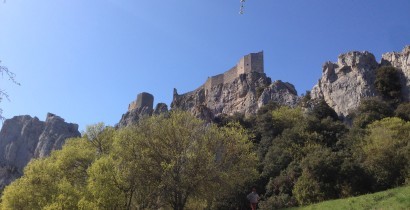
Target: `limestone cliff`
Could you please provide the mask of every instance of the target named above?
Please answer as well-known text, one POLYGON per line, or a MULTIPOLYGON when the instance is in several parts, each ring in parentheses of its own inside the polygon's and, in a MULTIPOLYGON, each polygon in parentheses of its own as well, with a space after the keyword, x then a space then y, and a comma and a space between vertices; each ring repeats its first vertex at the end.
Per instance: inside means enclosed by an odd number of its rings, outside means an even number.
POLYGON ((23 169, 32 158, 39 158, 47 156, 51 153, 52 150, 61 149, 62 146, 67 138, 75 137, 79 137, 80 135, 77 124, 67 123, 61 117, 48 113, 45 123, 41 121, 36 117, 33 118, 27 115, 14 117, 5 121, 0 132, 0 189, 1 189, 15 179, 22 175, 23 169))
POLYGON ((276 102, 280 104, 292 106, 296 105, 299 99, 296 91, 293 85, 283 82, 279 80, 272 83, 270 78, 264 73, 263 62, 263 53, 252 53, 243 57, 232 69, 222 74, 211 77, 201 86, 194 91, 179 95, 175 88, 171 109, 177 109, 186 110, 203 119, 210 120, 214 117, 223 114, 231 115, 235 113, 242 113, 246 115, 254 114, 262 106, 271 101, 276 102))
POLYGON ((378 96, 377 92, 374 85, 376 70, 383 65, 391 65, 403 72, 404 77, 402 78, 403 84, 403 99, 408 100, 410 98, 409 94, 410 84, 410 60, 409 56, 410 50, 410 46, 406 46, 400 54, 396 52, 383 54, 380 65, 376 60, 374 55, 366 51, 364 52, 359 52, 355 51, 339 55, 337 63, 327 62, 323 65, 322 72, 322 76, 313 88, 311 92, 311 96, 313 99, 318 98, 324 99, 328 105, 334 109, 339 116, 344 117, 348 115, 353 110, 357 108, 363 98, 378 96))

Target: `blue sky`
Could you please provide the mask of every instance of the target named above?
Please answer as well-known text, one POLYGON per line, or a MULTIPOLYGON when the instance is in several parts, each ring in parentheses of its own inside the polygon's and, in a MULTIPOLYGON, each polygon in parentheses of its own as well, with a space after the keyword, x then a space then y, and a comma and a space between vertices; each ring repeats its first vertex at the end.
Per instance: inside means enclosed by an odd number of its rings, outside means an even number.
POLYGON ((311 89, 320 77, 322 64, 326 61, 336 61, 339 54, 354 50, 373 52, 378 60, 384 52, 401 51, 405 45, 410 45, 410 0, 404 0, 246 0, 245 5, 245 15, 239 15, 240 0, 210 0, 206 1, 188 0, 38 0, 34 1, 8 0, 0 5, 0 61, 16 74, 21 86, 14 85, 4 78, 0 80, 0 88, 10 93, 11 101, 4 101, 0 104, 6 118, 26 114, 44 119, 47 112, 55 113, 70 122, 78 123, 81 131, 87 125, 99 122, 114 125, 127 110, 128 104, 135 99, 137 94, 144 91, 154 95, 155 103, 164 102, 169 105, 172 100, 173 88, 177 88, 179 93, 190 91, 201 85, 209 77, 223 72, 234 66, 240 57, 251 52, 265 51, 265 73, 274 80, 281 80, 294 84, 299 94, 311 89))

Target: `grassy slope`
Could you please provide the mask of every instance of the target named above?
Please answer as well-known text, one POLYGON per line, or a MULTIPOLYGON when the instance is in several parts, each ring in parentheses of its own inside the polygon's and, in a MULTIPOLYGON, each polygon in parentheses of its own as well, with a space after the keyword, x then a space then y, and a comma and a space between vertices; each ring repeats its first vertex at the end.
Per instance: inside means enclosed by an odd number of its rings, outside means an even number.
POLYGON ((343 199, 334 200, 323 202, 308 206, 304 207, 294 208, 289 208, 292 210, 299 210, 322 209, 330 209, 334 210, 339 209, 385 209, 410 209, 410 186, 402 187, 389 190, 372 194, 365 195, 343 199))

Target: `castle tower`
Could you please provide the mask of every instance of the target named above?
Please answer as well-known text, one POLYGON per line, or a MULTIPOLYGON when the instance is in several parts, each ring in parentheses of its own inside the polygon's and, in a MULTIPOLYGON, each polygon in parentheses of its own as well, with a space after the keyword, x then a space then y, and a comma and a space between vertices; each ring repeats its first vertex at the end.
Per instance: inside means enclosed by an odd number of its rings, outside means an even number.
POLYGON ((246 73, 255 72, 264 73, 264 68, 263 51, 256 53, 251 53, 243 57, 237 64, 237 75, 243 74, 246 73))
POLYGON ((130 104, 128 109, 129 111, 135 109, 143 107, 148 107, 152 109, 153 108, 153 104, 154 98, 151 94, 144 92, 137 94, 137 99, 130 104))
POLYGON ((208 78, 204 85, 205 86, 205 90, 209 90, 213 87, 217 85, 222 84, 229 83, 233 81, 237 78, 242 74, 249 73, 253 72, 264 73, 264 66, 263 51, 256 53, 251 53, 241 58, 240 60, 234 67, 227 71, 222 74, 221 74, 214 76, 208 78))

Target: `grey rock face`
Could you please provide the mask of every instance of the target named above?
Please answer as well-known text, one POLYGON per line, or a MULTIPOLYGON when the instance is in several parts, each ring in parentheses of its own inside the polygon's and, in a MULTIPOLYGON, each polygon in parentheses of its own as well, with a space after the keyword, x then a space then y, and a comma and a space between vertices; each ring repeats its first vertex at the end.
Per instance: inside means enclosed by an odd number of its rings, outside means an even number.
POLYGON ((245 114, 247 116, 256 113, 259 108, 271 101, 276 102, 283 105, 294 106, 298 103, 299 98, 293 85, 279 81, 272 83, 270 78, 264 73, 263 52, 252 53, 241 58, 239 62, 232 68, 222 74, 214 76, 208 78, 204 84, 195 90, 181 95, 180 96, 174 88, 174 94, 173 101, 171 105, 171 109, 179 109, 189 111, 198 117, 206 120, 210 120, 219 115, 231 115, 237 113, 245 114))
MULTIPOLYGON (((289 83, 285 83, 279 80, 272 83, 270 78, 264 73, 264 66, 263 51, 256 53, 251 53, 242 57, 234 67, 223 73, 208 78, 205 83, 195 90, 184 94, 178 94, 176 89, 174 89, 173 98, 171 105, 171 109, 177 109, 191 112, 196 117, 209 121, 222 114, 231 115, 237 113, 243 113, 245 116, 256 113, 259 108, 272 101, 283 105, 294 106, 298 103, 299 98, 293 85, 289 83)), ((139 94, 136 101, 132 102, 129 106, 128 112, 123 115, 116 127, 120 128, 137 123, 142 117, 151 115, 164 113, 168 111, 166 104, 159 103, 154 110, 151 106, 153 99, 150 94, 144 93, 146 95, 139 94), (143 101, 148 99, 149 103, 143 101)))
POLYGON ((258 108, 259 108, 265 105, 271 101, 273 101, 283 105, 286 105, 291 107, 295 106, 298 102, 300 98, 298 97, 297 96, 297 92, 295 88, 292 84, 285 82, 287 83, 285 83, 280 80, 274 81, 271 85, 264 89, 261 95, 258 100, 258 108))
POLYGON ((390 65, 399 69, 402 71, 401 79, 402 83, 402 95, 404 100, 406 101, 410 101, 410 45, 404 48, 402 52, 393 52, 387 53, 382 55, 381 64, 384 65, 390 65))
POLYGON ((48 113, 46 118, 44 130, 39 137, 39 140, 36 149, 34 153, 34 157, 37 158, 48 156, 51 152, 53 150, 61 149, 66 139, 74 137, 78 137, 82 135, 78 132, 78 124, 66 123, 64 119, 60 117, 50 113, 48 113))
POLYGON ((204 85, 191 92, 180 95, 175 91, 173 101, 171 105, 171 109, 179 109, 189 111, 196 116, 206 120, 209 120, 216 116, 223 114, 231 115, 235 113, 243 113, 247 116, 256 113, 259 108, 271 101, 272 101, 285 105, 294 106, 298 102, 299 98, 293 85, 279 81, 271 83, 271 79, 266 76, 265 73, 253 72, 242 74, 231 82, 216 85, 207 90, 204 85))
POLYGON ((152 115, 153 111, 152 107, 149 107, 145 106, 143 107, 139 107, 128 111, 124 114, 123 114, 121 119, 117 125, 116 124, 116 128, 122 128, 131 125, 136 124, 141 118, 152 115))
POLYGON ((353 51, 339 56, 337 63, 327 62, 323 65, 323 69, 322 76, 313 88, 311 92, 311 97, 314 99, 319 98, 324 99, 329 106, 334 109, 339 116, 344 117, 359 106, 360 102, 363 98, 378 96, 374 83, 377 69, 382 65, 391 65, 397 68, 403 72, 404 77, 402 78, 404 86, 403 87, 403 98, 409 99, 410 80, 410 60, 409 56, 410 48, 408 45, 401 53, 387 53, 383 55, 381 65, 377 62, 373 54, 366 51, 362 52, 353 51))
POLYGON ((60 117, 49 113, 45 122, 40 121, 37 117, 33 118, 27 115, 14 117, 5 121, 0 132, 0 188, 2 188, 18 177, 22 175, 23 169, 32 158, 40 158, 50 155, 52 150, 61 149, 64 143, 67 138, 78 137, 81 135, 78 130, 78 124, 67 123, 60 117))

